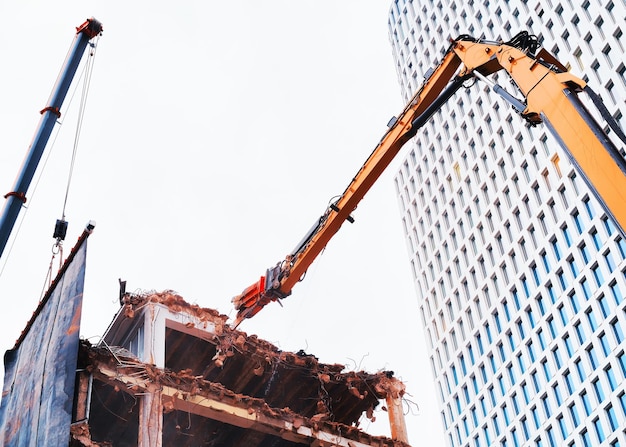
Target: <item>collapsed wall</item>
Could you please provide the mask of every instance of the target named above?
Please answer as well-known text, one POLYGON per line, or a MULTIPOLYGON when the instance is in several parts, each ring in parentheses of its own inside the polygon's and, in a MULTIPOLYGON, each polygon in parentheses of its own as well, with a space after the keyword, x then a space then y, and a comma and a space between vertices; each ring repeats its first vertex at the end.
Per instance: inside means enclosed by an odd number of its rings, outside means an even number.
POLYGON ((285 352, 268 342, 229 327, 226 317, 214 310, 187 303, 173 291, 138 295, 125 294, 121 299, 122 306, 100 343, 96 347, 81 341, 79 356, 79 370, 72 441, 73 446, 153 446, 166 445, 189 446, 203 445, 288 447, 299 445, 363 447, 370 446, 407 447, 404 427, 395 439, 367 434, 357 426, 363 416, 373 418, 374 409, 384 400, 388 411, 397 413, 391 424, 402 425, 401 400, 405 392, 403 384, 387 371, 375 373, 344 371, 344 365, 320 363, 315 356, 302 352, 285 352))

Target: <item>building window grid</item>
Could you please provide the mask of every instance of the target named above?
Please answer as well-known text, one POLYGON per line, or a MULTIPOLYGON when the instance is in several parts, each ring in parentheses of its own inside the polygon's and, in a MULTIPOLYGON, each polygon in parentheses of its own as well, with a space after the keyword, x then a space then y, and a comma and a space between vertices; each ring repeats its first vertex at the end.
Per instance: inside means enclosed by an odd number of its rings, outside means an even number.
MULTIPOLYGON (((621 301, 621 294, 619 294, 620 290, 620 285, 624 283, 623 278, 619 278, 618 280, 620 284, 619 285, 617 282, 613 284, 613 286, 616 290, 616 292, 610 292, 610 296, 615 300, 616 300, 615 296, 620 296, 619 300, 621 301)), ((607 425, 606 424, 606 420, 604 420, 605 424, 605 428, 609 426, 607 425)), ((609 232, 612 231, 608 229, 605 231, 609 232)), ((597 309, 600 310, 600 308, 597 309)), ((554 427, 556 427, 555 424, 554 427)))

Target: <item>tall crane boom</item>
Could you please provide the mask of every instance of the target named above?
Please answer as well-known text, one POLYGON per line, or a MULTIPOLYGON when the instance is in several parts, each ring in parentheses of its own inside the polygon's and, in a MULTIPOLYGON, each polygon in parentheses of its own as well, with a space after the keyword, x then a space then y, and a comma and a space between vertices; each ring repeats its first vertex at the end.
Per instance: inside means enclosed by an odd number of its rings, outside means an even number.
POLYGON ((56 121, 60 116, 60 110, 70 86, 89 41, 101 33, 102 29, 101 23, 91 17, 77 28, 76 36, 46 106, 41 112, 40 121, 12 190, 3 197, 7 199, 0 218, 0 258, 3 253, 12 230, 18 217, 22 204, 26 202, 26 194, 32 180, 49 138, 54 128, 56 121))
MULTIPOLYGON (((488 83, 494 92, 502 96, 532 126, 545 122, 566 151, 598 193, 599 199, 605 203, 609 211, 622 228, 626 228, 626 166, 618 150, 577 97, 577 93, 588 90, 584 81, 570 74, 562 64, 542 48, 535 56, 538 45, 535 37, 523 32, 507 43, 482 41, 463 35, 454 40, 440 63, 427 78, 399 116, 391 121, 388 130, 337 201, 332 203, 291 253, 282 261, 267 270, 265 275, 232 300, 237 311, 235 326, 259 312, 266 304, 289 296, 294 286, 303 276, 309 267, 346 220, 352 221, 351 213, 405 144, 452 95, 463 86, 467 79, 476 78, 488 83), (506 72, 514 82, 524 99, 520 100, 486 77, 501 70, 506 72)), ((612 126, 621 137, 626 140, 616 126, 612 126)))

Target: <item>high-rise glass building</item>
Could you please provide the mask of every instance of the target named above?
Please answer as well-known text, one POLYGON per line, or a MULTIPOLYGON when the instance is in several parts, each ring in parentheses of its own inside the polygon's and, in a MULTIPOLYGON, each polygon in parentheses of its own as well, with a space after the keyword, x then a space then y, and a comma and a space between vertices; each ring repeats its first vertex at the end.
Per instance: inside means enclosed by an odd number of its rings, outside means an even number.
MULTIPOLYGON (((418 301, 447 442, 451 446, 617 446, 626 444, 626 238, 545 126, 532 128, 484 84, 479 81, 446 102, 408 147, 395 178, 418 301)), ((594 88, 618 123, 624 128, 626 108, 626 3, 622 0, 393 0, 389 15, 389 32, 403 95, 408 101, 431 67, 435 67, 449 46, 449 39, 465 33, 481 39, 508 41, 521 30, 536 35, 544 47, 594 88)), ((498 82, 514 92, 502 73, 498 82)))

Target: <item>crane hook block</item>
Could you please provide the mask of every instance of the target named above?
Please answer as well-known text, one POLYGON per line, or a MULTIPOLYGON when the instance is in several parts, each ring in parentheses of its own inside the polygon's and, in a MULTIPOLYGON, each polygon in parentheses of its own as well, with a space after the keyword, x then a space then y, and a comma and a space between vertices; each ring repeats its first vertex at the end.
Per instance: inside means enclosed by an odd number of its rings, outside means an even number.
POLYGON ((54 230, 53 238, 58 239, 56 240, 60 241, 64 240, 66 235, 68 226, 68 222, 64 220, 60 219, 57 219, 56 222, 54 230))

